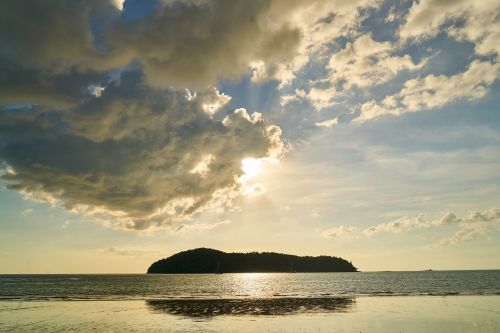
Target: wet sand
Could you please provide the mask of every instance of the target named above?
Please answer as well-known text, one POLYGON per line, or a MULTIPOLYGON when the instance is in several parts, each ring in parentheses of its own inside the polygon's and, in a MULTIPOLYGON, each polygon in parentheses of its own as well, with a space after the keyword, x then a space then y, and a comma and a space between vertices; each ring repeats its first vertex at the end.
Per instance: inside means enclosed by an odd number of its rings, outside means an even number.
POLYGON ((105 332, 256 332, 471 332, 500 332, 500 296, 388 296, 382 297, 368 296, 352 298, 280 299, 200 300, 169 300, 73 301, 0 301, 0 332, 39 332, 43 331, 58 332, 86 332, 90 331, 105 332))

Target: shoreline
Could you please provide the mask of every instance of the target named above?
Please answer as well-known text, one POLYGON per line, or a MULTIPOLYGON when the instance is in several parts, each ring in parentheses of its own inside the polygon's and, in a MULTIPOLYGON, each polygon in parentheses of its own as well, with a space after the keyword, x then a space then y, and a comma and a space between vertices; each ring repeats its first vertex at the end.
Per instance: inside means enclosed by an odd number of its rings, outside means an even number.
POLYGON ((378 297, 385 298, 399 297, 403 298, 412 297, 428 297, 432 298, 447 297, 500 297, 500 293, 480 294, 464 294, 449 292, 451 293, 433 294, 386 294, 382 293, 378 294, 363 294, 341 295, 296 296, 278 296, 270 297, 248 296, 242 296, 202 297, 193 297, 189 296, 183 297, 129 297, 89 298, 67 297, 39 297, 27 298, 4 296, 0 296, 0 302, 88 302, 110 302, 133 301, 201 301, 226 301, 279 300, 292 300, 296 299, 303 300, 326 299, 333 299, 374 298, 378 297))

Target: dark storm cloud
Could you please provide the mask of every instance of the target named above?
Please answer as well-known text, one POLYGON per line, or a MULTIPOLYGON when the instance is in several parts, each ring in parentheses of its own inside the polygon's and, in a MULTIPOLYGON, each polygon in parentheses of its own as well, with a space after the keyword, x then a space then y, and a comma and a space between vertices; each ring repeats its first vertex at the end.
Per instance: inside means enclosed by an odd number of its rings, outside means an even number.
MULTIPOLYGON (((198 86, 213 83, 221 76, 232 78, 236 78, 247 70, 250 62, 260 60, 267 62, 279 62, 293 56, 301 37, 299 30, 285 23, 272 22, 273 15, 281 15, 275 8, 281 1, 225 1, 202 1, 197 5, 179 2, 159 6, 158 10, 143 20, 119 22, 106 32, 105 38, 117 52, 139 60, 143 64, 149 80, 155 85, 180 86, 198 86)), ((296 2, 290 2, 291 7, 296 6, 296 2)))
POLYGON ((68 209, 97 215, 107 223, 132 229, 142 229, 169 224, 207 208, 228 204, 238 190, 242 159, 249 157, 260 158, 280 155, 284 148, 279 127, 266 125, 260 115, 250 116, 242 109, 213 114, 231 98, 219 93, 213 86, 219 78, 236 78, 248 72, 253 62, 258 61, 271 68, 293 56, 302 37, 300 30, 289 23, 287 15, 308 3, 303 1, 260 0, 254 1, 158 1, 150 13, 135 20, 123 19, 120 1, 5 0, 0 3, 0 160, 5 166, 2 178, 9 189, 16 190, 31 198, 62 205, 68 209), (197 92, 189 92, 184 88, 195 88, 197 92))
POLYGON ((217 198, 213 195, 218 191, 238 187, 236 180, 241 174, 241 160, 249 156, 258 158, 281 152, 280 128, 266 125, 259 117, 250 118, 242 108, 230 113, 226 118, 217 120, 202 107, 206 99, 213 99, 214 90, 193 98, 185 93, 151 88, 144 84, 141 71, 122 72, 121 78, 107 87, 99 98, 91 98, 76 107, 63 110, 35 106, 18 109, 4 108, 0 110, 0 158, 15 171, 5 173, 3 177, 9 188, 34 196, 41 193, 62 202, 66 208, 113 215, 120 225, 129 228, 140 229, 172 223, 177 218, 190 215, 217 198), (204 160, 207 164, 204 172, 198 172, 195 167, 204 160))
POLYGON ((13 62, 7 59, 0 57, 0 104, 12 104, 35 103, 63 107, 74 106, 80 99, 85 98, 88 93, 88 86, 95 83, 106 82, 108 79, 107 75, 93 71, 80 72, 74 69, 64 73, 56 74, 33 68, 28 68, 13 62))
POLYGON ((230 1, 220 0, 191 2, 175 1, 159 1, 154 11, 139 20, 122 20, 115 1, 79 1, 7 0, 0 2, 0 103, 10 103, 29 102, 46 104, 50 102, 67 103, 76 98, 92 81, 89 73, 105 73, 122 67, 135 61, 140 63, 144 69, 148 83, 155 86, 182 88, 188 87, 200 89, 215 83, 220 77, 235 78, 247 72, 252 62, 261 61, 270 66, 292 57, 301 39, 300 31, 285 20, 287 13, 305 3, 298 1, 291 2, 263 0, 253 1, 230 1))
POLYGON ((0 3, 0 104, 19 103, 37 103, 62 106, 76 103, 85 93, 86 87, 93 82, 104 79, 106 69, 114 66, 115 60, 107 56, 104 51, 96 49, 91 29, 92 21, 112 20, 118 16, 118 10, 107 1, 45 1, 41 0, 25 1, 7 0, 0 3))

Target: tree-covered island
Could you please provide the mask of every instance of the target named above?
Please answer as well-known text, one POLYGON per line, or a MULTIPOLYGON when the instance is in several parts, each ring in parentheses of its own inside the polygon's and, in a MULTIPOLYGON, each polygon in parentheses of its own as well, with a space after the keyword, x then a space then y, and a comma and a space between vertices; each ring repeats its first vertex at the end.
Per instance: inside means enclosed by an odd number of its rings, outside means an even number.
POLYGON ((331 256, 300 256, 270 252, 230 253, 208 248, 198 248, 177 253, 167 258, 156 261, 147 270, 147 274, 173 274, 228 273, 269 272, 358 272, 357 268, 349 261, 342 258, 331 256))

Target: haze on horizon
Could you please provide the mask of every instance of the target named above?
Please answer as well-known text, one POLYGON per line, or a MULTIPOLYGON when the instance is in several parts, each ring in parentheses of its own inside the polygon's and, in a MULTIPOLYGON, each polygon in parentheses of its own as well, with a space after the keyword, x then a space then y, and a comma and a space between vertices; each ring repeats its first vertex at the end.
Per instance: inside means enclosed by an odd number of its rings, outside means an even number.
POLYGON ((500 244, 500 5, 499 1, 265 0, 89 0, 4 0, 0 5, 0 273, 143 273, 152 262, 189 248, 208 247, 230 252, 267 251, 300 255, 335 255, 351 261, 361 270, 499 269, 500 244))

